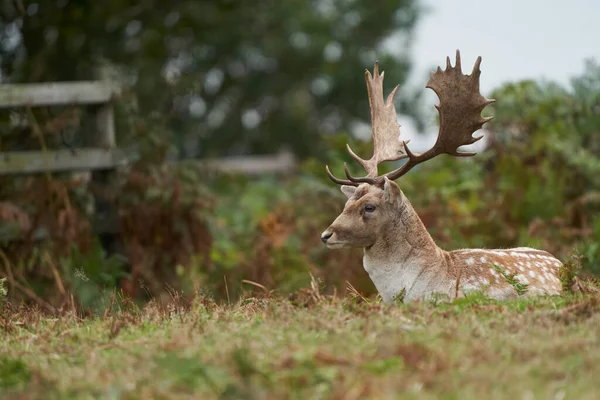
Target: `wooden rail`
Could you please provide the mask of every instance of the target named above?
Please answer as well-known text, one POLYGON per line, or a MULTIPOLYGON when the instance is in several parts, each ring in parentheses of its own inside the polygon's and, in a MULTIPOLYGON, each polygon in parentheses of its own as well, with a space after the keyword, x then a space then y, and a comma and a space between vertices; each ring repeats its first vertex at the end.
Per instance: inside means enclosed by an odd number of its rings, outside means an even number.
POLYGON ((190 165, 208 171, 213 171, 221 173, 228 173, 250 175, 259 175, 271 173, 286 174, 295 172, 298 164, 292 152, 282 151, 272 155, 235 156, 225 157, 216 159, 194 160, 187 160, 177 161, 177 164, 184 165, 190 165))
POLYGON ((25 151, 0 153, 0 174, 28 174, 46 172, 58 172, 109 169, 124 165, 128 163, 126 156, 118 149, 80 148, 81 149, 44 151, 25 151))
MULTIPOLYGON (((117 148, 107 150, 96 148, 80 148, 69 150, 57 150, 45 152, 41 151, 25 151, 0 153, 0 174, 11 175, 39 173, 48 171, 57 172, 64 172, 68 171, 77 172, 111 169, 127 165, 132 161, 123 151, 117 148)), ((280 174, 286 174, 296 172, 297 162, 293 155, 287 152, 281 152, 273 155, 237 156, 200 160, 183 160, 173 162, 177 164, 191 166, 211 172, 241 174, 249 176, 273 173, 280 174)))
POLYGON ((108 82, 100 81, 80 81, 77 82, 37 83, 17 84, 6 84, 0 86, 0 108, 32 106, 49 106, 79 104, 101 104, 108 103, 114 98, 120 96, 120 88, 108 82))

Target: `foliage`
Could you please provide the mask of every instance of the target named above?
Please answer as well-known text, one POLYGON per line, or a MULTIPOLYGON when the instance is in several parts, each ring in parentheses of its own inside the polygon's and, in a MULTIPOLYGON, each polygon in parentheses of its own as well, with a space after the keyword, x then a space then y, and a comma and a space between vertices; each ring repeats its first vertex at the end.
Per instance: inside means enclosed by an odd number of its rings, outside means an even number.
MULTIPOLYGON (((104 76, 117 81, 129 90, 118 111, 119 141, 136 148, 144 144, 155 146, 159 143, 184 157, 273 152, 286 145, 300 156, 320 154, 319 139, 322 133, 334 133, 340 129, 348 130, 357 119, 368 121, 368 104, 361 72, 378 60, 385 66, 390 87, 405 81, 411 65, 405 50, 420 14, 420 8, 415 0, 385 0, 374 5, 366 0, 295 1, 249 0, 241 2, 184 0, 175 2, 158 1, 21 1, 3 0, 0 4, 3 16, 0 22, 0 56, 2 80, 12 82, 70 81, 104 76), (392 51, 387 43, 392 36, 397 41, 392 51)), ((415 97, 406 93, 399 108, 406 114, 417 115, 415 97)))
MULTIPOLYGON (((172 168, 166 165, 145 164, 140 161, 127 175, 116 202, 119 216, 119 232, 124 253, 127 257, 130 268, 130 278, 121 283, 126 293, 133 296, 139 295, 141 288, 158 296, 165 291, 165 286, 179 289, 186 276, 194 272, 187 268, 195 259, 208 258, 214 237, 207 225, 206 218, 213 208, 212 193, 201 183, 202 177, 200 172, 186 167, 172 168)), ((205 260, 198 267, 206 266, 205 260)))
MULTIPOLYGON (((291 293, 318 279, 327 293, 337 292, 365 299, 376 293, 361 264, 361 249, 329 251, 319 241, 320 234, 341 210, 346 198, 324 173, 325 163, 340 177, 346 160, 353 175, 363 173, 346 152, 345 143, 367 158, 373 144, 351 138, 353 117, 367 119, 368 108, 362 79, 356 79, 356 71, 371 65, 373 48, 379 57, 387 54, 380 45, 392 32, 410 33, 419 11, 413 1, 387 1, 375 8, 363 1, 322 3, 314 9, 312 2, 281 3, 178 2, 167 12, 164 3, 150 1, 134 6, 128 3, 50 2, 28 7, 23 15, 8 2, 3 3, 5 12, 14 12, 3 29, 19 29, 23 40, 3 47, 4 79, 19 81, 84 78, 99 52, 118 73, 114 79, 130 78, 131 95, 118 102, 119 136, 139 158, 135 165, 123 171, 105 197, 117 210, 119 228, 110 240, 94 232, 93 200, 104 189, 69 173, 0 180, 0 241, 21 231, 23 240, 2 242, 0 272, 6 279, 13 305, 25 299, 49 310, 68 306, 99 313, 112 302, 113 294, 140 299, 170 300, 174 290, 209 293, 219 300, 233 301, 245 291, 291 293), (186 164, 169 164, 173 147, 194 148, 193 140, 201 141, 193 155, 270 151, 287 142, 301 156, 300 171, 292 176, 263 176, 256 178, 215 174, 186 164), (262 122, 254 128, 243 127, 237 116, 257 110, 262 122), (330 78, 328 93, 316 93, 324 75, 330 78), (217 124, 211 124, 226 102, 230 107, 217 124), (343 51, 335 61, 329 53, 339 45, 343 51), (204 106, 204 114, 190 117, 204 106), (27 58, 16 57, 27 49, 27 58), (167 65, 170 73, 160 75, 167 65)), ((549 82, 522 81, 503 85, 490 96, 498 100, 487 112, 496 118, 486 125, 488 147, 473 158, 439 157, 415 168, 398 182, 438 244, 446 250, 471 247, 498 248, 525 246, 543 248, 565 261, 575 254, 579 262, 567 261, 562 283, 568 288, 579 285, 578 278, 600 273, 600 66, 592 60, 568 88, 549 82)), ((11 116, 8 132, 3 131, 1 149, 65 146, 62 135, 74 120, 85 121, 85 115, 66 108, 57 115, 47 110, 11 116), (37 125, 46 135, 22 134, 37 125)), ((409 63, 405 60, 379 59, 386 64, 386 82, 403 82, 409 63)))
MULTIPOLYGON (((293 176, 265 176, 257 178, 215 174, 183 164, 178 166, 159 163, 147 156, 121 177, 118 194, 113 195, 121 220, 120 247, 106 252, 91 239, 81 194, 70 181, 36 179, 27 185, 22 199, 33 199, 14 205, 29 218, 49 198, 55 204, 45 219, 52 232, 52 245, 31 250, 33 243, 13 244, 6 250, 17 278, 28 283, 44 300, 61 291, 47 289, 57 285, 53 264, 61 276, 66 294, 74 290, 79 302, 100 311, 115 287, 134 297, 169 297, 173 287, 188 293, 201 290, 223 299, 235 300, 244 290, 288 293, 309 285, 310 275, 323 281, 325 292, 349 293, 346 282, 363 297, 376 293, 362 267, 360 249, 329 251, 319 241, 320 234, 341 210, 346 197, 326 177, 323 164, 328 163, 334 172, 341 175, 343 161, 350 161, 344 146, 348 141, 359 154, 368 155, 372 146, 342 134, 324 138, 328 151, 322 160, 310 158, 301 164, 299 173, 293 176), (86 286, 73 277, 77 267, 99 284, 86 286), (78 253, 65 244, 74 237, 79 241, 78 253), (99 278, 98 272, 110 270, 111 279, 99 278), (91 293, 103 293, 91 306, 91 293), (114 253, 122 255, 123 262, 117 262, 114 253)), ((498 248, 530 246, 545 249, 569 264, 572 254, 580 255, 576 270, 569 267, 563 280, 567 288, 577 284, 576 277, 600 273, 600 213, 600 189, 594 162, 598 155, 596 130, 598 110, 593 96, 575 83, 584 82, 591 91, 600 80, 599 70, 591 63, 583 76, 576 79, 572 91, 554 85, 529 82, 506 85, 493 94, 499 100, 492 112, 497 118, 488 126, 488 148, 473 158, 463 159, 441 156, 414 169, 398 182, 438 244, 446 250, 470 247, 498 248), (583 153, 564 152, 579 146, 586 148, 583 153)), ((24 217, 4 203, 6 217, 18 225, 24 217)), ((353 173, 361 173, 356 163, 349 163, 353 173)), ((29 222, 29 232, 38 225, 29 222)), ((11 290, 11 297, 22 292, 11 290)))
POLYGON ((108 307, 111 293, 106 289, 118 286, 122 279, 131 275, 126 272, 127 260, 123 256, 112 254, 107 254, 98 240, 94 240, 90 249, 86 253, 82 253, 79 249, 75 247, 69 257, 63 258, 60 263, 63 280, 77 300, 81 308, 85 310, 103 311, 108 307))
POLYGON ((502 198, 512 203, 509 218, 516 220, 523 228, 517 234, 520 240, 528 242, 535 237, 550 250, 560 253, 566 258, 572 246, 576 246, 584 256, 583 267, 598 273, 598 247, 593 244, 600 240, 598 213, 600 205, 600 64, 589 61, 582 76, 574 78, 570 89, 561 88, 554 84, 542 84, 529 81, 504 86, 494 93, 494 97, 503 100, 496 105, 495 113, 497 117, 492 129, 494 142, 492 147, 498 155, 489 161, 488 168, 493 168, 490 175, 495 178, 502 198))
POLYGON ((320 234, 340 209, 343 202, 343 195, 337 188, 324 185, 310 177, 299 177, 286 180, 234 181, 223 182, 219 189, 220 201, 213 214, 213 230, 217 233, 211 255, 211 270, 209 282, 219 282, 225 274, 233 294, 238 291, 236 283, 244 279, 251 280, 272 289, 288 292, 307 285, 310 274, 323 278, 328 287, 343 290, 346 280, 352 280, 359 288, 372 290, 372 285, 367 281, 361 266, 359 251, 329 252, 320 241, 320 234))

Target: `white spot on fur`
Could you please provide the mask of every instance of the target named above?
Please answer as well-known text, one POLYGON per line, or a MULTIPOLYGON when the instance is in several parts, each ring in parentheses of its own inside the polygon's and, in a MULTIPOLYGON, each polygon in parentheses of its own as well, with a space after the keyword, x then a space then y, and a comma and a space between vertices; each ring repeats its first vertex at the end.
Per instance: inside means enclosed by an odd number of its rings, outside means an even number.
POLYGON ((481 264, 482 263, 486 263, 487 262, 487 258, 484 256, 483 255, 480 259, 481 264))
POLYGON ((488 294, 494 297, 494 298, 503 299, 508 299, 512 297, 514 297, 514 289, 510 286, 506 287, 501 287, 503 288, 496 287, 492 287, 488 290, 488 294))
POLYGON ((474 260, 472 257, 469 258, 464 261, 469 265, 473 265, 475 261, 474 260))
POLYGON ((514 277, 518 280, 519 280, 520 283, 525 284, 529 284, 529 280, 523 275, 521 274, 519 274, 514 277))
POLYGON ((465 291, 474 291, 479 290, 480 286, 478 284, 470 283, 466 283, 462 285, 462 290, 465 291))
POLYGON ((529 271, 529 275, 531 278, 535 278, 536 276, 535 272, 531 270, 529 271))

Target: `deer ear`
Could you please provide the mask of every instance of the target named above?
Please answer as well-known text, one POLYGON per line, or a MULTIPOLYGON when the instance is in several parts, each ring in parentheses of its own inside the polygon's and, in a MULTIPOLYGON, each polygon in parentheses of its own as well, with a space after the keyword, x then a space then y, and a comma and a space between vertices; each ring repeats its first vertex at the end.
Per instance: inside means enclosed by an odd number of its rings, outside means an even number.
POLYGON ((347 185, 342 185, 341 187, 341 191, 349 198, 351 198, 354 194, 356 190, 356 187, 347 185))
POLYGON ((395 203, 400 202, 402 194, 400 189, 398 185, 394 181, 390 180, 386 177, 384 177, 385 182, 384 183, 384 198, 386 202, 395 203))

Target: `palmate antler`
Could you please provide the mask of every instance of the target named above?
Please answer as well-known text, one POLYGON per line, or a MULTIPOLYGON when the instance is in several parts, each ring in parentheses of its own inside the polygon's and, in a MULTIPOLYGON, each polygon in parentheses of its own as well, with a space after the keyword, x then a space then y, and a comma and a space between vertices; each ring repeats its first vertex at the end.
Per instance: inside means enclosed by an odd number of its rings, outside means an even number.
POLYGON ((415 166, 440 154, 444 153, 459 157, 476 155, 473 153, 465 153, 457 151, 460 146, 471 144, 481 139, 482 136, 473 138, 472 134, 494 117, 481 117, 482 110, 496 100, 486 98, 479 93, 479 82, 481 57, 478 57, 473 68, 471 75, 462 75, 460 53, 457 49, 455 66, 452 67, 448 56, 445 70, 438 69, 432 73, 426 87, 434 90, 440 100, 436 107, 440 117, 440 126, 437 140, 433 147, 421 154, 414 154, 407 148, 407 141, 400 142, 399 137, 400 132, 393 100, 398 87, 397 85, 384 103, 383 98, 383 73, 379 75, 377 62, 374 69, 374 78, 367 70, 365 74, 368 89, 372 120, 374 147, 374 154, 370 160, 364 160, 359 157, 348 147, 349 153, 367 170, 367 176, 362 178, 351 177, 345 163, 344 168, 348 180, 339 179, 332 175, 327 165, 326 170, 331 180, 339 184, 357 186, 361 183, 382 184, 385 177, 391 180, 398 179, 415 166), (407 162, 397 169, 381 176, 377 175, 377 167, 381 162, 398 160, 408 158, 407 162))

